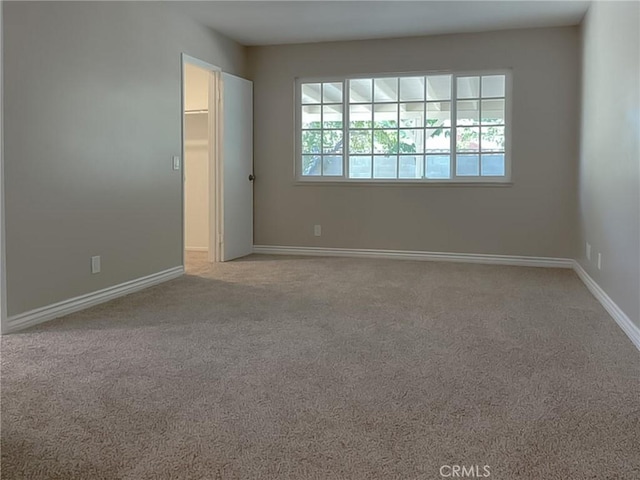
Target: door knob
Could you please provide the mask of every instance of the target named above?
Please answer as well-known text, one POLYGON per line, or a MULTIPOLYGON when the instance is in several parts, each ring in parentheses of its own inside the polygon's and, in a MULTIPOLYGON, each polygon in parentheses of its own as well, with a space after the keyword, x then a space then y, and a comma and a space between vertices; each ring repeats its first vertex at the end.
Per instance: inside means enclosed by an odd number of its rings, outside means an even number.
POLYGON ((251 181, 255 180, 255 176, 252 174, 251 173, 248 177, 249 181, 251 181))

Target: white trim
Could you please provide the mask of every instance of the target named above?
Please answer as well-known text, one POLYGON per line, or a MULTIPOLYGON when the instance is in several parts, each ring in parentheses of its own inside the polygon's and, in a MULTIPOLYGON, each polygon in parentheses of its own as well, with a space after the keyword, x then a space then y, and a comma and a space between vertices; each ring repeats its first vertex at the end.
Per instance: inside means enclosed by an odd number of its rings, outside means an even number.
MULTIPOLYGON (((451 188, 456 187, 460 187, 464 188, 469 187, 496 187, 501 188, 514 186, 514 182, 496 182, 488 181, 484 182, 474 181, 445 181, 431 180, 409 179, 402 179, 402 181, 391 181, 383 179, 352 179, 348 181, 317 180, 312 181, 304 179, 292 182, 291 186, 320 186, 325 187, 330 186, 351 187, 358 186, 362 187, 364 186, 369 187, 373 186, 384 187, 447 187, 451 188)), ((333 178, 331 177, 313 177, 316 178, 333 178)), ((482 177, 490 179, 494 177, 482 177)), ((459 179, 463 177, 456 177, 459 179)))
POLYGON ((217 71, 221 72, 222 68, 204 61, 192 56, 182 52, 181 57, 184 63, 189 63, 205 70, 217 71))
POLYGON ((222 261, 224 248, 223 240, 224 236, 224 210, 223 206, 224 194, 224 184, 223 139, 223 109, 222 98, 223 92, 222 71, 212 73, 210 77, 209 112, 209 171, 209 252, 208 256, 211 263, 222 261))
POLYGON ((589 290, 626 334, 639 351, 640 349, 640 327, 636 326, 631 320, 623 311, 607 294, 586 271, 578 261, 574 260, 573 268, 576 273, 589 290))
POLYGON ((573 260, 566 258, 520 256, 481 254, 414 251, 370 249, 349 249, 314 247, 276 246, 254 245, 253 253, 258 254, 287 255, 320 256, 394 259, 428 261, 458 262, 498 265, 563 268, 573 268, 573 260))
POLYGON ((187 251, 203 252, 207 252, 209 251, 208 247, 192 247, 188 246, 184 248, 187 251))
POLYGON ((3 329, 3 333, 9 333, 88 308, 92 306, 112 300, 181 276, 184 272, 184 266, 179 266, 150 275, 126 282, 94 292, 66 300, 47 306, 9 317, 6 330, 3 329))

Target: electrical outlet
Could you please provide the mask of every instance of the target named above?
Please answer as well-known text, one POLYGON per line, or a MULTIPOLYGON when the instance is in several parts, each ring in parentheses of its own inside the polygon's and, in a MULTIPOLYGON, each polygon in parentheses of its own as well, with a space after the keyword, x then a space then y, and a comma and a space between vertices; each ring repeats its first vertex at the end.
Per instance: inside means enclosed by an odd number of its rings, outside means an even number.
POLYGON ((94 274, 100 273, 101 269, 101 257, 99 256, 92 256, 91 259, 91 273, 94 274))
POLYGON ((587 241, 586 243, 586 256, 587 260, 591 261, 591 246, 587 241))
POLYGON ((314 225, 314 236, 319 237, 321 236, 321 225, 314 225))
POLYGON ((601 270, 602 260, 602 254, 599 252, 597 256, 597 266, 598 270, 601 270))

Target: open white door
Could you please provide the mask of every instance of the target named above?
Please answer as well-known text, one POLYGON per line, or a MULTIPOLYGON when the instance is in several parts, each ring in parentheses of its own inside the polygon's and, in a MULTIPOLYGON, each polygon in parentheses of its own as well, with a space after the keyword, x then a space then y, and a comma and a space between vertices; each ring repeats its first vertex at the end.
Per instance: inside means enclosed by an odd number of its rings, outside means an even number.
POLYGON ((221 229, 221 251, 220 260, 225 261, 251 254, 253 249, 253 82, 222 72, 221 99, 222 106, 221 125, 220 166, 222 170, 221 175, 221 205, 219 211, 221 215, 220 223, 221 229))

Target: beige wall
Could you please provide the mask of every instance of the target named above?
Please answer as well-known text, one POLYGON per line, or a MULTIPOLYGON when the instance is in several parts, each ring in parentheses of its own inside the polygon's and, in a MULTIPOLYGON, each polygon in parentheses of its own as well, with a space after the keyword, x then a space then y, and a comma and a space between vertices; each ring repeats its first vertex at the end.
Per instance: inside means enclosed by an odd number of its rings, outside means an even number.
POLYGON ((640 68, 640 5, 636 2, 593 2, 583 24, 583 47, 582 120, 579 177, 580 263, 621 309, 640 327, 640 68), (585 242, 592 244, 592 261, 586 259, 585 242), (597 268, 597 255, 602 252, 602 269, 597 268))
POLYGON ((188 114, 185 119, 185 213, 185 249, 203 251, 208 250, 209 242, 209 156, 208 145, 208 114, 188 114))
POLYGON ((182 263, 181 173, 171 170, 171 156, 181 154, 181 116, 180 83, 182 51, 241 76, 245 69, 245 48, 187 19, 158 2, 3 2, 6 229, 8 314, 13 315, 174 267, 182 263), (102 274, 91 275, 89 258, 93 255, 102 255, 102 274))
MULTIPOLYGON (((185 191, 185 249, 203 251, 208 250, 209 240, 209 186, 208 115, 189 113, 185 115, 184 131, 185 139, 184 185, 185 191)), ((209 71, 191 64, 185 64, 185 111, 208 110, 209 102, 209 71)))
POLYGON ((576 180, 578 91, 579 81, 579 30, 575 27, 385 40, 293 45, 249 48, 249 72, 254 83, 255 133, 255 244, 313 246, 573 257, 576 249, 576 180), (513 187, 373 186, 322 186, 294 185, 294 77, 356 74, 360 73, 513 68, 513 118, 512 133, 513 187), (322 224, 322 237, 313 237, 313 224, 322 224))
POLYGON ((185 100, 184 107, 186 111, 193 110, 207 110, 209 106, 209 74, 207 70, 192 64, 187 63, 185 66, 185 100))

